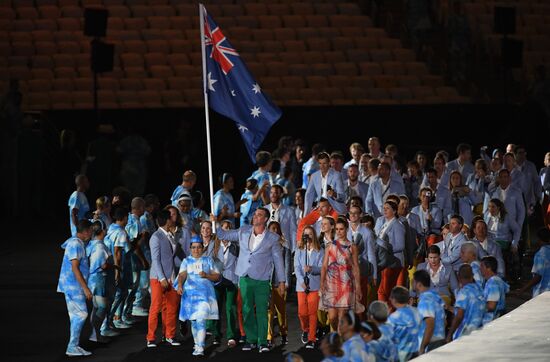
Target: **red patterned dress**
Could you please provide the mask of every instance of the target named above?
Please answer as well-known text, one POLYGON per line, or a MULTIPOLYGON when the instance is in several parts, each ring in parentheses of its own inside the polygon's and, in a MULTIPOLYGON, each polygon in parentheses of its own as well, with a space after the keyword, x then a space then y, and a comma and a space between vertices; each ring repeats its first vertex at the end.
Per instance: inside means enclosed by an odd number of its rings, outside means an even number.
POLYGON ((326 279, 324 291, 322 294, 322 303, 325 308, 349 308, 354 307, 355 299, 355 295, 353 285, 351 242, 347 241, 337 240, 328 245, 325 252, 328 253, 328 265, 326 275, 326 279))

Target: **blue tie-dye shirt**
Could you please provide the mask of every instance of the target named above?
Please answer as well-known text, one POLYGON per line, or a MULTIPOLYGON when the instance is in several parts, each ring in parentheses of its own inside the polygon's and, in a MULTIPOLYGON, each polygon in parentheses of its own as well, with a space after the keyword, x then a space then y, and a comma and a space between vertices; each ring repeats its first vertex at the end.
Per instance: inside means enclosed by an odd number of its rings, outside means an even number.
POLYGON ((550 245, 543 245, 535 255, 532 270, 532 274, 537 274, 541 276, 541 281, 533 287, 533 298, 544 292, 550 290, 550 245))
POLYGON ((72 215, 72 210, 76 208, 78 211, 77 216, 77 220, 86 219, 86 214, 90 211, 90 207, 86 196, 83 192, 75 191, 71 195, 68 202, 71 234, 73 237, 76 236, 76 225, 74 225, 72 215))
MULTIPOLYGON (((377 343, 373 345, 375 352, 376 362, 390 362, 397 361, 398 358, 397 353, 397 348, 393 340, 393 327, 387 323, 382 323, 378 327, 382 335, 377 341, 377 343)), ((372 341, 371 342, 366 345, 371 345, 372 341)))
POLYGON ((417 309, 408 305, 401 308, 399 308, 388 317, 388 322, 393 328, 393 340, 397 347, 398 352, 404 352, 413 353, 419 351, 419 346, 418 337, 422 320, 420 315, 417 309))
POLYGON ((365 343, 359 334, 356 334, 350 338, 343 343, 342 350, 344 351, 344 355, 341 359, 342 362, 374 362, 375 358, 374 354, 368 353, 365 347, 365 343))
POLYGON ((82 287, 78 282, 72 268, 72 260, 79 260, 79 269, 85 281, 87 281, 89 273, 89 264, 85 248, 84 242, 76 237, 71 237, 60 246, 64 249, 64 254, 62 263, 57 287, 57 291, 69 295, 85 295, 82 287))
POLYGON ((457 339, 462 335, 466 335, 479 328, 482 326, 483 317, 486 308, 486 304, 482 289, 475 282, 469 283, 459 290, 456 296, 455 309, 455 316, 457 312, 457 308, 464 309, 464 317, 461 323, 453 335, 453 340, 457 339))
POLYGON ((445 338, 445 317, 444 302, 437 292, 433 290, 429 290, 420 294, 418 304, 418 311, 422 317, 422 321, 419 333, 419 342, 421 345, 426 327, 425 318, 434 318, 434 329, 432 337, 430 341, 431 342, 437 341, 445 338))
POLYGON ((483 318, 483 325, 495 319, 496 315, 503 313, 506 309, 506 303, 505 298, 510 289, 508 284, 502 280, 499 276, 495 275, 489 278, 485 284, 484 291, 484 297, 487 302, 497 302, 495 310, 491 312, 486 311, 483 318))
POLYGON ((88 286, 93 295, 107 297, 106 288, 106 281, 108 274, 114 276, 114 273, 112 269, 106 270, 102 269, 103 264, 113 264, 113 257, 109 250, 102 240, 91 240, 86 247, 86 253, 89 259, 89 271, 88 286))
POLYGON ((474 280, 479 287, 483 289, 484 279, 481 273, 479 261, 474 261, 469 265, 471 266, 474 278, 474 280))

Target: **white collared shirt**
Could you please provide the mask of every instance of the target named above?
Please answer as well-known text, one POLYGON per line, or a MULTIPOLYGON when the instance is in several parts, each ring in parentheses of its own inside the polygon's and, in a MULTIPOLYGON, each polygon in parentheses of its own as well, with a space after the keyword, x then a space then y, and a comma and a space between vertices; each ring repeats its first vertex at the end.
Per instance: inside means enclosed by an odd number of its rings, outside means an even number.
POLYGON ((382 195, 384 195, 385 194, 387 189, 390 185, 390 183, 391 179, 389 177, 386 185, 383 181, 381 177, 380 179, 380 182, 382 189, 382 195))
POLYGON ((327 198, 327 190, 328 174, 329 174, 328 171, 324 177, 321 172, 321 197, 326 198, 327 198))
POLYGON ((429 267, 428 265, 428 269, 430 276, 430 278, 433 284, 435 285, 439 285, 440 280, 441 276, 441 272, 443 267, 443 263, 440 263, 440 264, 439 268, 435 271, 434 272, 430 265, 429 267))
POLYGON ((482 241, 480 241, 480 244, 485 251, 487 251, 488 247, 488 239, 487 237, 482 241))
POLYGON ((166 230, 162 227, 158 228, 164 233, 169 240, 172 248, 172 252, 174 253, 176 248, 176 242, 174 236, 171 232, 166 230))
POLYGON ((254 251, 258 248, 262 241, 265 235, 265 229, 264 232, 260 234, 256 235, 252 231, 249 242, 249 247, 250 251, 254 251))
POLYGON ((503 202, 505 202, 507 194, 507 192, 510 188, 510 186, 509 186, 505 189, 501 188, 503 187, 498 187, 497 191, 498 195, 498 198, 503 202))
POLYGON ((280 207, 274 208, 273 204, 270 204, 271 213, 270 214, 270 221, 274 221, 279 222, 279 212, 281 205, 278 206, 280 207))

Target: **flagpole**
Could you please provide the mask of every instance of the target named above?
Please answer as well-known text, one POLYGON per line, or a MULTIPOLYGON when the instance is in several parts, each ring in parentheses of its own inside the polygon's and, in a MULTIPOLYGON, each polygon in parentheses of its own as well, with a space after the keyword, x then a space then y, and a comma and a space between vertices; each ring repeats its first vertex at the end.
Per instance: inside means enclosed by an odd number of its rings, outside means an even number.
MULTIPOLYGON (((204 100, 207 144, 208 169, 209 171, 209 183, 210 199, 211 213, 214 214, 214 204, 213 197, 214 193, 213 182, 213 171, 212 167, 211 146, 210 132, 209 121, 209 109, 207 89, 206 59, 205 39, 204 28, 204 7, 200 2, 199 4, 200 31, 201 37, 202 68, 203 82, 203 88, 204 100)), ((214 231, 217 226, 213 225, 214 231)))

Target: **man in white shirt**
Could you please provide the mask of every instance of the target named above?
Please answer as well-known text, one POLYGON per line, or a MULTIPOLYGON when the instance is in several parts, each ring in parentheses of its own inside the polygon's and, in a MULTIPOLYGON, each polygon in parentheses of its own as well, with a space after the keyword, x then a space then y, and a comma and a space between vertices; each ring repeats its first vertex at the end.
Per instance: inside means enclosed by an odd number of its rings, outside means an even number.
POLYGON ((347 170, 348 176, 345 189, 346 195, 345 199, 347 205, 352 197, 356 196, 360 197, 364 205, 368 191, 368 186, 366 183, 359 181, 359 168, 357 164, 350 164, 347 170))

